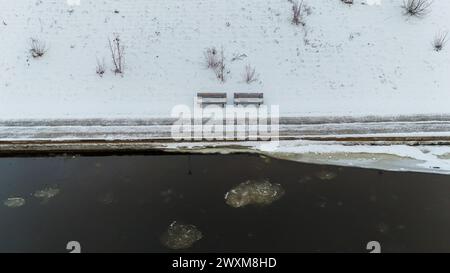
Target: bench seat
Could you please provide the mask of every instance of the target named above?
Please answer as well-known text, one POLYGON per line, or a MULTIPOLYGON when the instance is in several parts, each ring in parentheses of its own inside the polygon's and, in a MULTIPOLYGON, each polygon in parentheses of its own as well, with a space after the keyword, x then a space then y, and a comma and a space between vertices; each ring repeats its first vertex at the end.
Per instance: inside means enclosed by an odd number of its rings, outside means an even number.
POLYGON ((218 105, 225 106, 225 105, 227 102, 227 97, 226 93, 198 93, 197 96, 197 100, 200 105, 218 105))

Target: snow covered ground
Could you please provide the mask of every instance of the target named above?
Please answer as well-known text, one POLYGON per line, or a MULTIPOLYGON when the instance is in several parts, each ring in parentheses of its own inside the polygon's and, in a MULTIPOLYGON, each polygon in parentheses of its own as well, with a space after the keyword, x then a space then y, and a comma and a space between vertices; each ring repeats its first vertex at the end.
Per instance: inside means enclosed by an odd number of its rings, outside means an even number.
POLYGON ((439 52, 433 51, 432 42, 435 35, 450 28, 450 1, 434 1, 431 12, 422 18, 405 16, 401 7, 403 0, 381 0, 379 5, 368 5, 365 0, 355 0, 355 4, 347 5, 338 0, 304 0, 309 12, 305 17, 305 26, 296 26, 290 23, 291 5, 287 0, 82 0, 79 6, 69 6, 66 0, 2 0, 0 12, 0 119, 83 118, 124 118, 169 117, 173 106, 180 104, 192 105, 195 94, 200 91, 215 92, 227 92, 230 98, 234 92, 264 92, 267 104, 280 105, 281 116, 344 116, 430 114, 450 114, 450 47, 439 52), (225 83, 219 83, 213 72, 205 68, 204 50, 210 46, 223 47, 230 73, 225 83), (118 33, 125 48, 126 67, 123 77, 114 75, 108 49, 108 38, 112 38, 114 33, 118 33), (30 56, 30 37, 44 41, 49 49, 43 57, 35 59, 30 56), (243 72, 247 64, 255 66, 260 80, 249 85, 243 82, 243 72), (101 78, 95 73, 97 59, 105 59, 107 73, 101 78), (234 57, 243 55, 243 59, 231 61, 234 57))

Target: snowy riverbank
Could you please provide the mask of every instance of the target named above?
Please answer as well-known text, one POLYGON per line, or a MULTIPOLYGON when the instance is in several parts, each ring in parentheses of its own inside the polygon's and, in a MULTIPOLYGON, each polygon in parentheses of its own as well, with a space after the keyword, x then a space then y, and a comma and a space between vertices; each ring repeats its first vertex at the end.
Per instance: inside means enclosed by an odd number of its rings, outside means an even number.
POLYGON ((179 143, 170 141, 171 111, 176 104, 192 107, 197 92, 226 92, 229 98, 236 92, 263 92, 266 105, 278 105, 282 119, 280 125, 281 144, 271 151, 258 148, 261 143, 233 142, 238 151, 255 152, 298 161, 388 169, 450 173, 450 152, 447 144, 450 137, 450 50, 446 47, 437 52, 431 43, 436 35, 445 33, 450 27, 450 1, 434 1, 427 15, 419 17, 405 15, 401 0, 381 0, 379 5, 371 5, 365 0, 355 0, 352 6, 337 0, 304 0, 303 25, 291 24, 292 1, 284 0, 188 0, 132 0, 81 0, 79 6, 68 6, 67 1, 43 0, 5 0, 0 11, 0 34, 4 41, 0 45, 0 153, 17 148, 35 150, 81 148, 88 144, 72 144, 63 142, 88 141, 91 149, 127 148, 130 144, 136 150, 154 149, 195 152, 231 152, 230 143, 179 143), (220 82, 212 71, 206 68, 204 52, 209 47, 223 48, 227 67, 224 82, 220 82), (114 75, 108 43, 116 35, 120 35, 120 41, 124 48, 125 67, 122 75, 114 75), (44 45, 43 55, 34 59, 30 51, 31 38, 44 45), (242 79, 247 64, 256 69, 257 80, 249 84, 242 79), (96 72, 97 62, 105 59, 105 73, 100 77, 96 72))

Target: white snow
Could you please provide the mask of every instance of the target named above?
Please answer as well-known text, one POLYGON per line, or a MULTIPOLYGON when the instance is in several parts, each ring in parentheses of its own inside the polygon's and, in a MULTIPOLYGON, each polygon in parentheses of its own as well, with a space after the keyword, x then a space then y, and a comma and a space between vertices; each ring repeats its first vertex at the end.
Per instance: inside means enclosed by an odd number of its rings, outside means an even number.
POLYGON ((402 0, 381 0, 381 5, 362 5, 366 0, 356 0, 354 5, 345 5, 339 0, 304 0, 311 12, 305 19, 305 27, 290 24, 291 4, 285 0, 81 0, 81 6, 70 7, 65 0, 1 0, 0 21, 0 119, 169 117, 173 106, 180 104, 192 105, 196 92, 227 92, 229 97, 236 91, 264 92, 267 104, 280 105, 281 116, 298 116, 347 115, 351 116, 450 113, 450 47, 438 52, 434 51, 431 43, 436 33, 450 29, 450 1, 434 1, 431 12, 422 19, 403 15, 402 0), (224 47, 230 70, 226 83, 220 84, 212 72, 205 68, 203 52, 209 46, 224 47), (113 75, 107 42, 115 33, 119 33, 126 50, 126 69, 123 77, 113 75), (29 45, 31 37, 43 40, 50 49, 41 59, 30 58, 29 45), (256 67, 260 81, 249 85, 243 82, 242 75, 246 63, 256 67), (102 79, 95 74, 97 58, 104 59, 109 69, 102 79), (246 53, 246 59, 232 62, 232 56, 246 53))
POLYGON ((446 146, 442 146, 422 145, 418 146, 398 145, 353 145, 351 146, 336 142, 322 142, 296 140, 294 141, 282 141, 271 146, 266 143, 255 142, 227 143, 179 143, 161 144, 164 149, 178 151, 182 150, 187 151, 205 153, 215 153, 254 152, 263 154, 278 158, 309 163, 327 164, 367 168, 395 171, 405 171, 435 173, 450 175, 450 147, 446 146))

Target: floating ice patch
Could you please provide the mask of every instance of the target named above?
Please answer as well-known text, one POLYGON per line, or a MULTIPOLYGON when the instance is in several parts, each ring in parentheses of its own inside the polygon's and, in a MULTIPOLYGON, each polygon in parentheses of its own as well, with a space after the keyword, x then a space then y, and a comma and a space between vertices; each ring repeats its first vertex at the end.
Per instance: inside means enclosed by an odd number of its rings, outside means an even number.
POLYGON ((225 196, 226 203, 230 206, 236 208, 242 207, 253 204, 254 205, 268 205, 279 199, 283 196, 285 192, 280 184, 273 184, 265 180, 260 181, 247 181, 239 185, 228 192, 225 196))
POLYGON ((5 200, 4 200, 3 204, 8 207, 13 208, 21 207, 21 206, 25 205, 26 202, 25 199, 18 197, 11 197, 13 198, 9 198, 5 200))
POLYGON ((334 179, 337 175, 336 173, 328 170, 323 170, 316 173, 316 175, 317 177, 322 180, 330 180, 334 179))
POLYGON ((179 249, 186 249, 191 247, 195 242, 199 240, 203 237, 202 233, 198 230, 196 226, 192 225, 188 225, 178 224, 175 220, 169 227, 165 234, 163 235, 161 240, 164 245, 168 248, 176 250, 179 249))
POLYGON ((36 191, 33 195, 35 197, 41 199, 45 202, 54 197, 60 193, 60 190, 57 188, 51 187, 47 187, 47 188, 40 190, 36 191))

